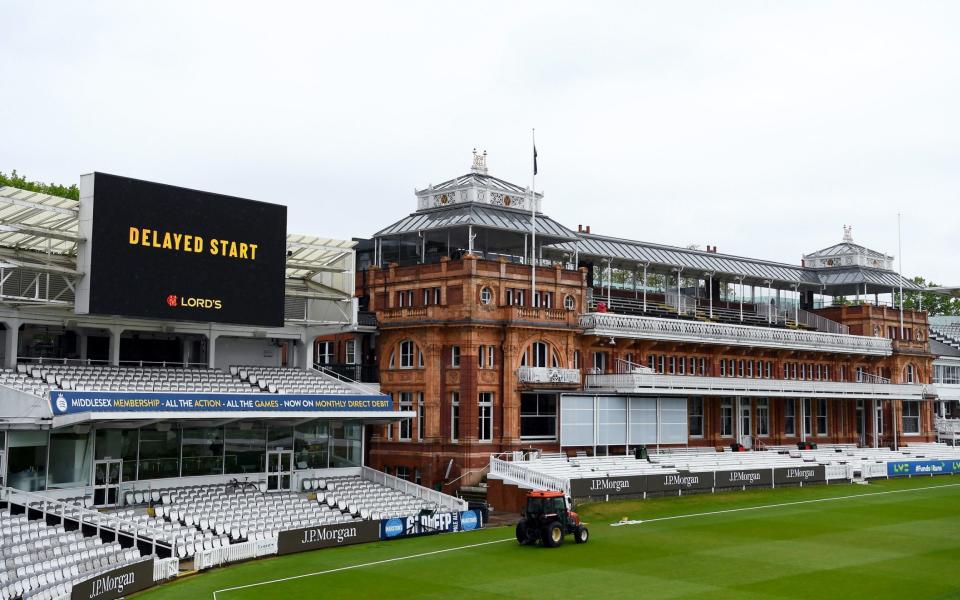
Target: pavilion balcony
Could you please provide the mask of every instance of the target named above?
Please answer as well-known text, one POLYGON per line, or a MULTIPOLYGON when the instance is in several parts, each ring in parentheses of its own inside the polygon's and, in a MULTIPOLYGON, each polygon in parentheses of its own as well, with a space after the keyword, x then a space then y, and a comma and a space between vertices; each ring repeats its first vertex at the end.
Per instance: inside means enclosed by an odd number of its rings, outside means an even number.
POLYGON ((581 382, 581 374, 579 369, 540 367, 520 367, 517 372, 519 382, 523 384, 552 385, 574 385, 579 386, 581 382))
POLYGON ((767 327, 607 313, 587 313, 580 316, 580 326, 586 335, 595 335, 601 337, 643 339, 735 346, 759 347, 820 352, 835 352, 865 355, 887 356, 892 354, 892 345, 889 339, 884 338, 767 327))
POLYGON ((934 398, 936 393, 934 385, 912 384, 868 383, 823 381, 708 377, 658 374, 654 373, 621 373, 617 374, 587 374, 585 386, 586 390, 609 391, 618 393, 667 395, 769 397, 835 398, 892 400, 921 400, 934 398))

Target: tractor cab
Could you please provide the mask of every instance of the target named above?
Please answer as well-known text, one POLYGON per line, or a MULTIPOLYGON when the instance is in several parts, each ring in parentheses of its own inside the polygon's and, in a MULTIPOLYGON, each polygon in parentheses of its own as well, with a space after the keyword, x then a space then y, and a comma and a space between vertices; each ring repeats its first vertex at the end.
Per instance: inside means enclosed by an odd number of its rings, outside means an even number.
POLYGON ((565 521, 569 519, 572 511, 570 509, 570 501, 562 492, 546 491, 536 491, 528 494, 527 499, 527 505, 522 515, 539 518, 549 517, 555 518, 565 521))
POLYGON ((561 491, 532 491, 527 494, 527 503, 516 531, 518 542, 522 545, 534 543, 539 540, 546 547, 554 547, 560 545, 565 534, 573 534, 577 543, 583 543, 587 541, 589 534, 586 527, 581 524, 578 514, 572 510, 571 500, 561 491))

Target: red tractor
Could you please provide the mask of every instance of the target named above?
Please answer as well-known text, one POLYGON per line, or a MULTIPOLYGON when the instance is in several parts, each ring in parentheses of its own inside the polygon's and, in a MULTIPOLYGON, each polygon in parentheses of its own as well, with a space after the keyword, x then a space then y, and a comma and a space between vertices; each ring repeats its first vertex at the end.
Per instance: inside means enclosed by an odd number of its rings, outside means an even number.
POLYGON ((576 543, 586 543, 589 538, 589 531, 581 522, 579 516, 572 509, 570 501, 561 491, 533 491, 528 493, 526 507, 522 514, 522 518, 516 527, 516 535, 518 542, 522 545, 534 544, 539 540, 544 547, 552 548, 561 545, 566 534, 573 534, 576 543))

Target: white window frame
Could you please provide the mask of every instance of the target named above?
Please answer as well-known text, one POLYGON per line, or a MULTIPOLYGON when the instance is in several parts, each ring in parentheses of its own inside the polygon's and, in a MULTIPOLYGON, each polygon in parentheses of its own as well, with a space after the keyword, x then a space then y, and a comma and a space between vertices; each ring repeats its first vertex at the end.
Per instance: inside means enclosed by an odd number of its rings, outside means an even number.
MULTIPOLYGON (((412 441, 413 418, 405 418, 400 421, 398 429, 398 437, 399 441, 412 441)), ((413 411, 413 392, 398 392, 398 406, 400 411, 413 411)))
POLYGON ((317 342, 317 352, 315 360, 318 364, 325 365, 333 364, 333 362, 335 351, 335 341, 329 340, 317 342))
POLYGON ((459 368, 461 364, 461 351, 459 345, 452 345, 451 348, 451 360, 450 364, 451 368, 459 368))
POLYGON ((720 437, 725 438, 732 438, 734 434, 734 419, 733 400, 730 398, 721 398, 720 403, 720 437))
POLYGON ((404 340, 400 342, 400 358, 399 365, 401 369, 410 369, 414 367, 414 354, 416 351, 415 343, 411 340, 404 340))
POLYGON ((921 435, 921 412, 920 401, 916 400, 908 401, 904 400, 901 405, 901 421, 902 431, 904 436, 917 436, 921 435), (908 420, 915 422, 916 431, 910 431, 907 426, 908 420), (908 406, 915 409, 915 414, 908 415, 908 406))
POLYGON ((356 355, 356 340, 351 339, 345 341, 345 363, 351 365, 357 364, 356 355))
POLYGON ((494 424, 493 419, 493 392, 478 392, 478 442, 492 442, 493 436, 493 428, 494 424))
POLYGON ((759 437, 765 438, 770 436, 770 406, 769 399, 765 398, 758 398, 756 401, 756 407, 755 411, 756 415, 756 423, 755 425, 758 438, 759 437))
POLYGON ((417 438, 421 443, 424 439, 425 419, 425 411, 424 392, 417 392, 417 438))
POLYGON ((817 420, 817 437, 824 437, 829 435, 829 407, 827 399, 821 398, 818 399, 816 404, 817 408, 817 412, 816 416, 817 420), (823 426, 822 431, 820 426, 822 421, 823 426))
POLYGON ((545 368, 549 366, 551 350, 548 343, 541 341, 531 343, 531 357, 530 366, 537 368, 545 368))
POLYGON ((485 286, 481 288, 480 295, 480 300, 481 304, 485 305, 489 305, 492 301, 493 297, 492 291, 490 287, 485 286))
POLYGON ((564 306, 566 310, 575 310, 576 306, 576 301, 573 296, 569 294, 565 296, 564 302, 564 306))
POLYGON ((797 410, 796 399, 792 398, 784 398, 784 423, 783 427, 784 431, 784 436, 791 437, 797 437, 797 410), (789 422, 790 427, 786 426, 789 422))
POLYGON ((460 410, 459 391, 450 391, 451 409, 450 415, 451 421, 450 434, 452 442, 459 442, 460 410))
POLYGON ((704 402, 702 397, 688 397, 688 418, 689 438, 702 439, 704 436, 704 402), (695 419, 699 421, 699 433, 694 433, 696 429, 693 424, 695 419))

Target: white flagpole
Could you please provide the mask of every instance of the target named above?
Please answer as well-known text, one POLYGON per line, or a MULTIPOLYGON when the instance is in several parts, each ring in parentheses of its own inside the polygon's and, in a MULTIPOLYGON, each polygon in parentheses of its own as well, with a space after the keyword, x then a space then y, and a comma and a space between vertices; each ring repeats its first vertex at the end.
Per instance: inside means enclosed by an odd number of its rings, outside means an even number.
POLYGON ((901 223, 901 214, 898 212, 898 248, 899 270, 899 290, 900 300, 899 304, 900 330, 900 339, 902 340, 905 334, 904 323, 903 305, 904 301, 903 288, 902 257, 902 246, 901 223))
POLYGON ((533 160, 531 191, 531 255, 531 306, 537 306, 536 300, 536 196, 535 187, 536 165, 535 129, 532 129, 532 138, 534 155, 533 160))

